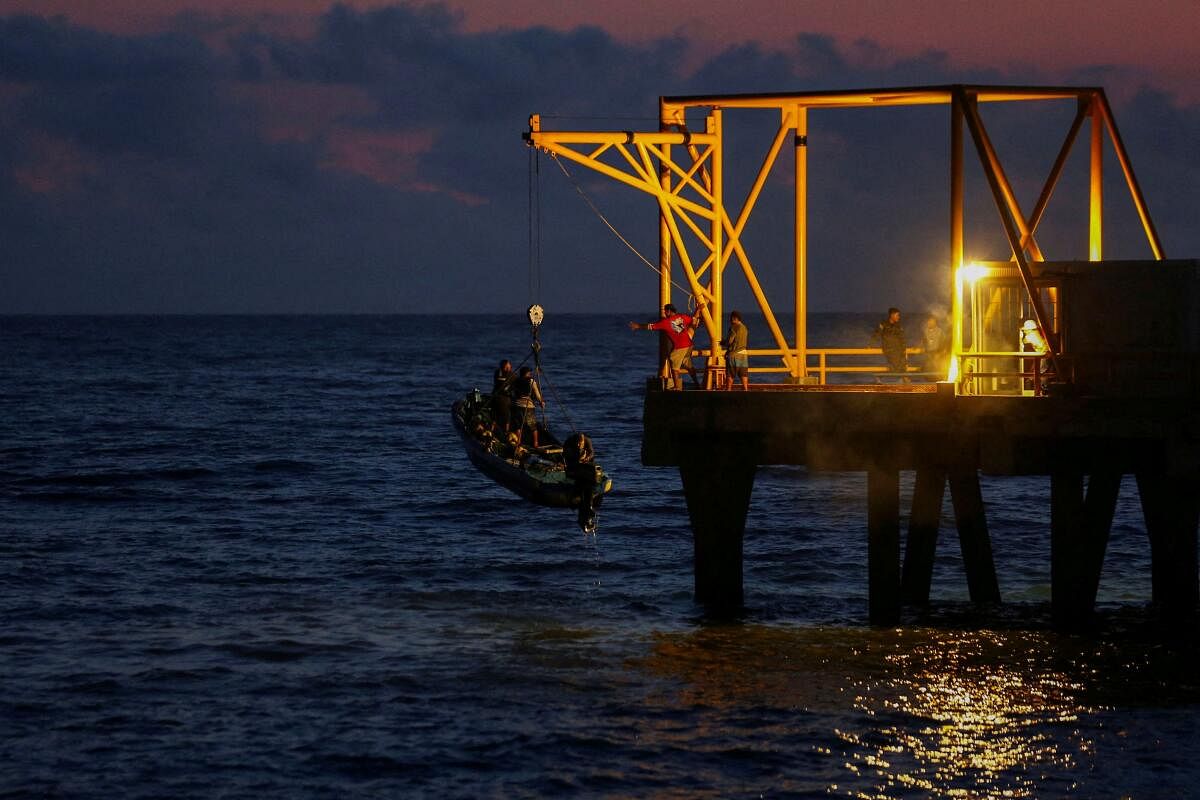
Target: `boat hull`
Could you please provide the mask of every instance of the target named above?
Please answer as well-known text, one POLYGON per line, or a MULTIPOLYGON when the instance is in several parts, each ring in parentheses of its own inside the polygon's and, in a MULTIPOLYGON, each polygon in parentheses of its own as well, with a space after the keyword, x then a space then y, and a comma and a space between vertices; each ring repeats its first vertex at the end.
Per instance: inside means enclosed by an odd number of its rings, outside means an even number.
MULTIPOLYGON (((575 483, 566 477, 561 468, 539 472, 524 468, 519 464, 492 451, 489 446, 475 437, 471 404, 467 398, 455 402, 450 409, 454 427, 460 437, 469 460, 481 472, 500 485, 528 501, 549 507, 578 508, 581 494, 575 483)), ((602 474, 592 491, 590 506, 595 507, 601 497, 611 489, 612 479, 602 474)), ((488 395, 479 395, 476 404, 486 404, 488 395)), ((555 462, 552 458, 539 461, 552 466, 555 462)))

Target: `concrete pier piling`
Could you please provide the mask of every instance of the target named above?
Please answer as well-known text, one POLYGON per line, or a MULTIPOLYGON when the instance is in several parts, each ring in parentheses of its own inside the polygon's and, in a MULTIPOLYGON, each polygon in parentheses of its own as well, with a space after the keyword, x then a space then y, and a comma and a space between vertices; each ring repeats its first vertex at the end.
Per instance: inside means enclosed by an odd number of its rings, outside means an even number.
POLYGON ((741 609, 743 602, 743 538, 756 467, 752 461, 740 459, 729 449, 723 449, 711 459, 696 458, 679 466, 694 539, 694 560, 695 594, 697 601, 718 612, 735 612, 741 609))
POLYGON ((928 468, 916 471, 908 532, 906 541, 901 582, 901 601, 914 605, 924 605, 928 602, 947 476, 942 470, 928 468))
POLYGON ((1190 399, 956 396, 948 384, 859 388, 772 386, 748 392, 666 391, 651 383, 645 395, 643 461, 646 465, 679 467, 694 536, 695 597, 714 614, 737 613, 743 606, 743 541, 756 468, 768 464, 802 464, 813 470, 863 472, 866 476, 865 518, 868 547, 868 618, 872 624, 895 625, 903 607, 927 604, 946 490, 948 486, 970 599, 977 603, 999 603, 1002 595, 989 533, 988 514, 1002 518, 1005 509, 986 507, 979 476, 1046 475, 1051 493, 1046 524, 1051 553, 1053 623, 1064 630, 1084 627, 1091 621, 1122 475, 1136 475, 1152 556, 1153 604, 1171 619, 1194 616, 1200 597, 1196 531, 1200 522, 1200 432, 1190 420, 1194 413, 1190 399), (916 473, 906 537, 901 530, 900 472, 916 473))
POLYGON ((1164 476, 1141 472, 1136 475, 1151 549, 1153 602, 1165 616, 1173 618, 1195 614, 1200 592, 1197 569, 1197 526, 1200 521, 1200 483, 1193 477, 1164 476))

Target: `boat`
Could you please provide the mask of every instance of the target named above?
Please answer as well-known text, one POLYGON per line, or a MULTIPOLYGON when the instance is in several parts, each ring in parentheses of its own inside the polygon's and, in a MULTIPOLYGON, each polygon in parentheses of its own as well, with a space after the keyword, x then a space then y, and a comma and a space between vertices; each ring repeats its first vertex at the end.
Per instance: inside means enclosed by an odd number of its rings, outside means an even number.
POLYGON ((577 509, 579 526, 587 533, 595 532, 597 510, 604 496, 612 487, 612 479, 593 460, 591 440, 583 433, 574 433, 563 443, 544 427, 539 429, 539 448, 518 446, 504 437, 497 437, 493 431, 490 395, 475 389, 451 405, 452 422, 462 441, 469 460, 481 472, 502 486, 528 501, 545 506, 577 509))

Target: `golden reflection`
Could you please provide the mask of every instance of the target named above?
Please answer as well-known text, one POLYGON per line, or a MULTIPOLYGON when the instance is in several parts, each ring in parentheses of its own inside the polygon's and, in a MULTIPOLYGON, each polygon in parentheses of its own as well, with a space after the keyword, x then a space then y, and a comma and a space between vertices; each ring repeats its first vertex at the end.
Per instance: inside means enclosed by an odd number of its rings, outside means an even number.
MULTIPOLYGON (((1037 795, 1037 777, 1044 768, 1072 769, 1091 746, 1069 731, 1066 744, 1050 730, 1076 722, 1082 710, 1077 699, 1084 687, 1061 674, 1041 667, 1037 658, 996 661, 985 655, 1006 645, 1000 636, 984 632, 946 632, 906 653, 897 653, 890 658, 901 670, 879 685, 857 684, 854 706, 872 718, 890 720, 876 728, 837 731, 848 747, 846 755, 857 768, 872 767, 884 782, 880 792, 852 792, 856 797, 888 797, 890 787, 922 790, 950 797, 963 796, 1032 797, 1037 795)), ((1044 648, 1028 649, 1030 656, 1044 648)))
POLYGON ((683 680, 676 693, 656 699, 666 705, 709 708, 720 712, 754 710, 768 718, 772 729, 825 727, 810 753, 825 759, 826 790, 833 795, 862 798, 910 796, 1035 798, 1047 775, 1063 776, 1080 768, 1087 771, 1094 744, 1080 729, 1079 717, 1095 710, 1082 705, 1084 669, 1071 677, 1064 673, 1047 636, 1032 632, 908 630, 779 630, 744 625, 658 638, 650 656, 635 664, 642 669, 683 680))

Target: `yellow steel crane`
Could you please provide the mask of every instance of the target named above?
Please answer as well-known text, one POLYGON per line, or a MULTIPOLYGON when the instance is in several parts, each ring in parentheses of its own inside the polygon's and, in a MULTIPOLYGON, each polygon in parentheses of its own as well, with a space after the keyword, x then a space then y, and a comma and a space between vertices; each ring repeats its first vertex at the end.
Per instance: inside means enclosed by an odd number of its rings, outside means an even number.
POLYGON ((540 115, 531 115, 526 142, 554 157, 574 162, 656 198, 659 217, 659 306, 669 302, 675 260, 693 296, 704 301, 703 320, 713 343, 722 339, 723 272, 735 257, 765 318, 777 348, 757 353, 779 356, 785 371, 796 381, 824 371, 824 358, 815 366, 809 358, 823 355, 807 345, 808 144, 809 110, 926 105, 949 106, 950 261, 945 285, 952 298, 952 370, 963 354, 964 242, 964 123, 984 172, 1002 224, 1035 323, 1050 351, 1045 356, 1053 363, 1059 351, 1053 315, 1043 298, 1055 296, 1038 289, 1030 263, 1046 260, 1035 236, 1068 157, 1085 123, 1089 123, 1089 260, 1102 261, 1103 204, 1102 177, 1105 132, 1113 147, 1154 258, 1162 261, 1164 253, 1103 89, 1097 88, 959 85, 784 93, 660 97, 658 131, 543 131, 540 115), (1023 212, 982 120, 979 104, 1074 99, 1078 109, 1032 211, 1023 212), (755 273, 741 238, 764 186, 786 147, 794 154, 794 329, 789 342, 755 273), (778 112, 778 127, 749 191, 740 206, 727 204, 723 179, 725 110, 770 109, 778 112), (706 109, 703 130, 691 130, 685 117, 689 109, 706 109))

